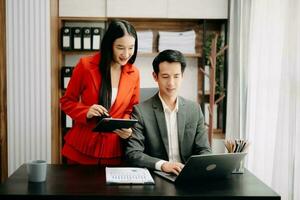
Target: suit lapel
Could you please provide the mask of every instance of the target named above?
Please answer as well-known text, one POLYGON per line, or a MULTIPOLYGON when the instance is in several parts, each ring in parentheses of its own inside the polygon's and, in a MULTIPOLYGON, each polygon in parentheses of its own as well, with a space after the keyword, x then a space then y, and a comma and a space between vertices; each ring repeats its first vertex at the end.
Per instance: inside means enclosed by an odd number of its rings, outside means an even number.
POLYGON ((154 96, 153 107, 154 111, 158 126, 161 137, 165 147, 165 149, 168 155, 169 155, 169 148, 168 139, 166 123, 165 117, 163 109, 162 104, 159 98, 158 93, 154 96))
POLYGON ((178 134, 179 144, 180 152, 183 147, 183 142, 184 132, 186 117, 186 113, 184 107, 184 102, 182 98, 178 97, 179 103, 177 118, 178 134))

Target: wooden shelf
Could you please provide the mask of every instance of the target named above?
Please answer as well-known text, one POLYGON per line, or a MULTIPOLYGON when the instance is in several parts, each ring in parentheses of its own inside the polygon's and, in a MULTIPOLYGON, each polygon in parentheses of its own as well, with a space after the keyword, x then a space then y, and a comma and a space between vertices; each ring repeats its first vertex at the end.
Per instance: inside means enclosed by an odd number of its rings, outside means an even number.
MULTIPOLYGON (((142 52, 138 52, 137 56, 147 56, 152 57, 153 55, 153 57, 157 55, 159 52, 150 53, 142 52)), ((201 58, 201 54, 184 54, 185 57, 190 57, 201 58)))
POLYGON ((99 52, 99 50, 71 50, 69 51, 62 51, 62 54, 65 55, 69 55, 84 54, 91 54, 99 52))
MULTIPOLYGON (((91 54, 99 52, 99 50, 72 50, 68 51, 62 51, 62 54, 65 55, 83 54, 91 54)), ((153 57, 157 55, 158 53, 159 52, 154 53, 138 52, 137 56, 146 56, 153 57)), ((193 57, 197 58, 201 58, 201 54, 184 54, 184 56, 193 58, 193 57)))
POLYGON ((106 22, 107 20, 107 18, 101 17, 59 17, 59 20, 63 21, 67 21, 82 22, 88 22, 99 21, 106 22))
POLYGON ((213 129, 213 139, 225 139, 225 134, 224 134, 222 129, 213 129))

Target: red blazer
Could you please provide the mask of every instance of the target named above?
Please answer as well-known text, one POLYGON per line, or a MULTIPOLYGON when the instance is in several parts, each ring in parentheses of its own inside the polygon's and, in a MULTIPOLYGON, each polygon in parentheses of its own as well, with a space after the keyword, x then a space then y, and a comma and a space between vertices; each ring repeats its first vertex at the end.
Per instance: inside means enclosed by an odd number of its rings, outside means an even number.
MULTIPOLYGON (((66 91, 64 95, 60 100, 61 105, 61 109, 75 121, 75 123, 65 137, 65 145, 72 148, 89 157, 100 158, 114 158, 122 156, 123 152, 121 141, 122 140, 116 133, 108 133, 100 134, 92 131, 96 123, 95 119, 91 119, 87 120, 86 116, 90 106, 94 104, 98 104, 98 96, 101 79, 101 75, 99 71, 100 53, 98 53, 93 56, 81 58, 74 70, 66 91)), ((138 68, 130 64, 126 64, 122 69, 119 85, 117 97, 109 112, 110 115, 114 118, 129 118, 132 111, 133 106, 139 102, 139 92, 140 80, 138 68)), ((76 160, 72 154, 68 151, 63 149, 62 153, 67 157, 80 163, 80 160, 76 160)))

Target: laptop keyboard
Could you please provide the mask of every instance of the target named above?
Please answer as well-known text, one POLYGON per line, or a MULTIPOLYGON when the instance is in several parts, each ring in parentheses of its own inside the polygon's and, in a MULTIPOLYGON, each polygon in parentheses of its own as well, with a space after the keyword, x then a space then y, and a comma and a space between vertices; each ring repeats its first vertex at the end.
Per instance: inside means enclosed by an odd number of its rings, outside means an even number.
POLYGON ((176 180, 177 176, 178 175, 163 172, 161 171, 155 171, 153 172, 161 176, 174 182, 176 180))

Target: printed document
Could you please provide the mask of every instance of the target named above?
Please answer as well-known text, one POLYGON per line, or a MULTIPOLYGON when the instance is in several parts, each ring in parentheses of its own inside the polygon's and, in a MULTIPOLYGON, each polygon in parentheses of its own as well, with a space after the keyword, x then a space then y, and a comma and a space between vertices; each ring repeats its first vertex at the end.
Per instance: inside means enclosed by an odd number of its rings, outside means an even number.
POLYGON ((109 184, 154 184, 154 181, 148 169, 147 168, 127 167, 106 167, 105 172, 106 170, 106 183, 109 184))

